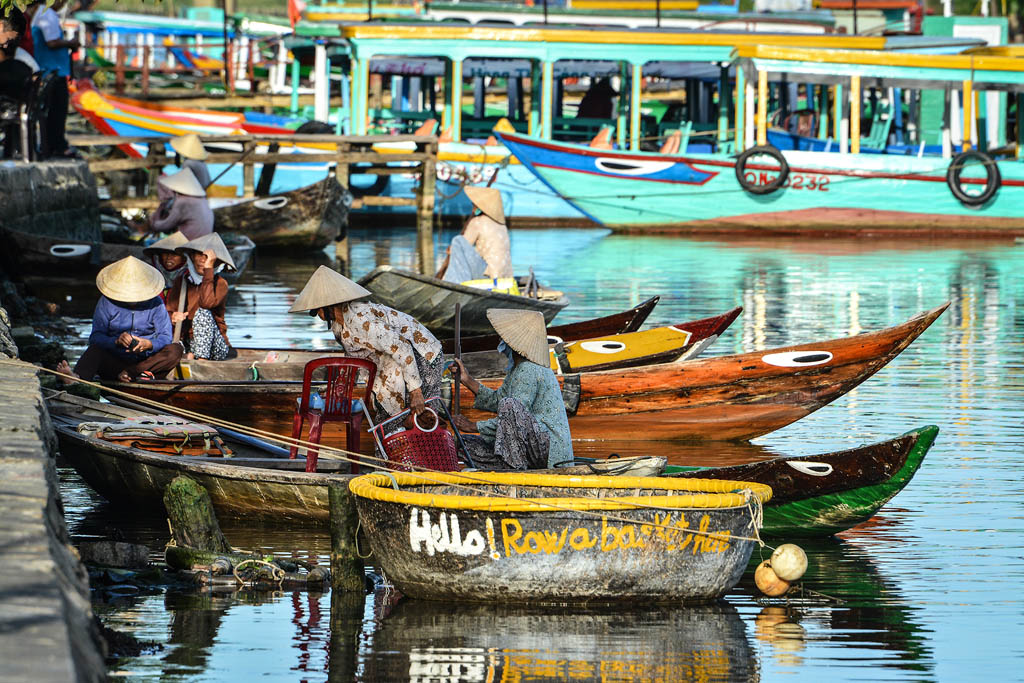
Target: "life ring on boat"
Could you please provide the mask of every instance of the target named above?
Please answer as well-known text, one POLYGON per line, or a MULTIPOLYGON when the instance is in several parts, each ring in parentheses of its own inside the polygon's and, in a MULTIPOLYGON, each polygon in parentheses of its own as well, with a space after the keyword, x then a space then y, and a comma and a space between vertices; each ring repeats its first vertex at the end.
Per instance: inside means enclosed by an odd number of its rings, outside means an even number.
POLYGON ((737 159, 735 166, 735 174, 739 184, 749 193, 759 195, 764 195, 772 193, 784 186, 787 181, 790 170, 787 162, 781 152, 775 147, 771 145, 757 145, 742 152, 737 159), (753 157, 766 155, 774 159, 779 165, 778 175, 770 181, 763 184, 758 184, 758 175, 752 171, 748 173, 746 169, 747 162, 753 157))
POLYGON ((275 211, 284 207, 289 203, 289 198, 282 196, 275 196, 256 200, 253 202, 253 206, 259 209, 267 211, 275 211))
POLYGON ((90 254, 92 250, 91 245, 83 244, 55 244, 50 247, 49 252, 52 256, 59 258, 79 258, 90 254))
POLYGON ((953 158, 947 170, 946 181, 953 195, 965 206, 974 207, 980 206, 988 202, 995 194, 1001 185, 1001 175, 997 164, 994 159, 985 153, 978 150, 969 150, 960 153, 953 158), (961 184, 961 178, 965 165, 971 161, 978 161, 985 166, 986 174, 985 185, 979 194, 970 194, 966 192, 961 184))

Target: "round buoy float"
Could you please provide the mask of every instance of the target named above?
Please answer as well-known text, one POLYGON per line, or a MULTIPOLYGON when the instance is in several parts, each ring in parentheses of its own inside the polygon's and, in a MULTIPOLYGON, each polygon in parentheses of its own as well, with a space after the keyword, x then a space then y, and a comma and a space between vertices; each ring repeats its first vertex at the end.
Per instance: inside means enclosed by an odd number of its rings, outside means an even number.
POLYGON ((759 590, 768 597, 778 597, 783 595, 790 589, 790 583, 779 577, 772 568, 770 560, 764 560, 757 568, 754 575, 755 583, 759 590))
POLYGON ((804 551, 795 544, 788 543, 779 546, 773 553, 770 562, 771 568, 779 578, 791 583, 799 580, 805 574, 808 564, 807 556, 804 551))

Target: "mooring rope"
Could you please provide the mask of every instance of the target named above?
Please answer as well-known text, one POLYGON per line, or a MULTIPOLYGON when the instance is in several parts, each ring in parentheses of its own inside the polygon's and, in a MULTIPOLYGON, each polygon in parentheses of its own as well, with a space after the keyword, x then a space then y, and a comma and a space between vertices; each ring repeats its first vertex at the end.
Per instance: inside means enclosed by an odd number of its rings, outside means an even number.
MULTIPOLYGON (((365 464, 366 459, 387 463, 391 461, 373 456, 366 456, 342 449, 284 436, 158 402, 91 381, 19 360, 0 359, 0 365, 27 367, 95 388, 107 393, 124 397, 132 402, 199 420, 214 426, 221 426, 251 436, 258 436, 264 440, 290 446, 301 446, 319 449, 321 456, 354 464, 365 464)), ((606 519, 629 524, 639 524, 651 527, 678 531, 721 539, 721 532, 705 532, 698 529, 681 528, 675 525, 641 521, 606 511, 579 510, 569 506, 555 504, 540 498, 529 498, 531 503, 557 511, 574 513, 594 519, 606 519)), ((448 486, 467 491, 477 497, 519 501, 524 500, 509 495, 488 491, 464 484, 430 478, 437 471, 415 465, 410 466, 420 470, 414 474, 429 483, 448 486)), ((622 504, 644 509, 656 509, 672 511, 685 511, 693 508, 646 505, 633 500, 622 504)), ((443 473, 448 477, 456 476, 473 483, 491 485, 489 481, 461 472, 443 473)), ((766 547, 756 530, 753 537, 730 535, 731 539, 755 542, 766 547)), ((406 473, 384 464, 374 466, 388 473, 406 473)), ((64 391, 55 391, 51 397, 60 395, 64 391)))

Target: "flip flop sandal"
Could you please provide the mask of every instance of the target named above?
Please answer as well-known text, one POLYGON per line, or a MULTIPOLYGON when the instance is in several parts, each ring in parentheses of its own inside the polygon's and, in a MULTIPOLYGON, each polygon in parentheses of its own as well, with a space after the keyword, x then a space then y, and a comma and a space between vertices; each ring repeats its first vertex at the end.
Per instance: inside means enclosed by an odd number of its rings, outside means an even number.
POLYGON ((155 380, 155 376, 152 372, 148 371, 143 371, 136 379, 136 381, 151 381, 155 380))

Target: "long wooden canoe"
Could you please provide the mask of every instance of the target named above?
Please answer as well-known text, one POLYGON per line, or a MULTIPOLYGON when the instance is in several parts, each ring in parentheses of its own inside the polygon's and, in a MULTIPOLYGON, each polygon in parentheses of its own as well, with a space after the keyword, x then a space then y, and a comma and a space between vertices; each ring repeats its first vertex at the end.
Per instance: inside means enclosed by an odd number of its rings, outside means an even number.
MULTIPOLYGON (((850 391, 890 362, 937 319, 950 304, 946 303, 897 326, 846 338, 721 357, 699 358, 679 363, 580 374, 568 380, 562 375, 560 382, 578 383, 579 404, 569 423, 574 438, 643 441, 685 439, 748 440, 775 431, 811 413, 850 391)), ((484 419, 486 414, 466 408, 465 413, 471 420, 484 419)), ((472 405, 472 395, 463 387, 462 405, 472 405)), ((500 383, 488 380, 484 383, 496 388, 500 383)))
POLYGON ((775 458, 765 461, 727 467, 699 468, 667 467, 663 477, 705 478, 746 481, 768 484, 773 489, 773 499, 765 506, 762 535, 780 538, 826 536, 844 531, 868 520, 887 502, 904 488, 915 474, 939 432, 938 426, 925 426, 887 441, 819 455, 775 458))
MULTIPOLYGON (((574 440, 648 441, 717 439, 722 440, 749 440, 781 428, 839 398, 885 366, 925 330, 946 309, 948 303, 894 327, 852 337, 750 353, 631 368, 559 376, 566 394, 578 383, 579 399, 575 413, 569 421, 574 440)), ((142 383, 110 383, 113 387, 161 403, 284 434, 290 434, 295 402, 301 390, 301 382, 280 380, 258 381, 241 380, 212 382, 161 380, 142 383)), ((325 429, 324 444, 343 444, 342 430, 325 429)), ((471 419, 482 419, 485 414, 464 407, 464 413, 471 419)), ((462 406, 472 406, 472 396, 463 389, 462 406)), ((486 379, 485 383, 497 388, 500 382, 486 379)))
POLYGON ((458 284, 388 266, 380 266, 360 279, 359 283, 373 294, 373 300, 409 314, 440 338, 454 337, 454 312, 456 302, 462 305, 461 332, 467 335, 491 335, 494 331, 486 316, 487 308, 512 308, 539 311, 544 315, 545 322, 549 323, 570 302, 562 293, 542 288, 537 298, 512 295, 458 284))
MULTIPOLYGON (((11 229, 1 229, 0 233, 6 242, 6 253, 0 257, 0 261, 13 272, 31 272, 38 274, 48 272, 68 273, 75 272, 81 273, 98 271, 101 267, 130 255, 150 264, 150 258, 143 254, 143 245, 64 238, 42 234, 29 233, 11 229)), ((226 233, 222 235, 236 266, 235 272, 225 272, 223 276, 230 281, 236 280, 247 267, 255 247, 254 242, 244 235, 235 233, 226 233)))
MULTIPOLYGON (((742 309, 736 308, 720 315, 675 325, 587 340, 578 340, 561 354, 551 349, 552 370, 561 371, 567 366, 576 372, 589 372, 612 368, 623 368, 695 357, 717 339, 739 315, 742 309)), ((286 349, 246 348, 236 348, 237 357, 224 361, 194 360, 181 362, 182 374, 190 379, 200 381, 244 380, 301 380, 306 362, 330 355, 343 355, 343 351, 314 351, 286 349)), ((508 360, 496 350, 465 352, 462 358, 469 374, 477 378, 503 377, 508 360)))
MULTIPOLYGON (((548 327, 547 331, 549 340, 566 342, 638 331, 659 301, 660 296, 654 296, 634 307, 622 312, 590 320, 548 327)), ((495 350, 500 341, 499 337, 494 333, 485 335, 461 336, 461 348, 463 352, 495 350)), ((445 353, 454 353, 454 340, 450 338, 442 341, 445 353)))
POLYGON ((241 199, 212 199, 216 230, 240 233, 249 237, 259 248, 290 249, 320 249, 335 241, 346 227, 352 197, 337 181, 333 175, 314 184, 272 196, 241 199))

